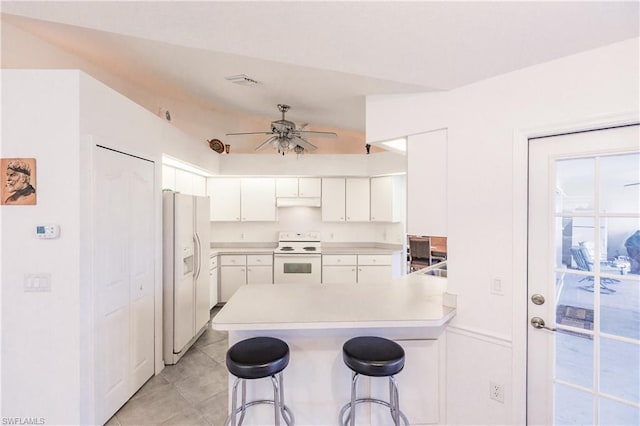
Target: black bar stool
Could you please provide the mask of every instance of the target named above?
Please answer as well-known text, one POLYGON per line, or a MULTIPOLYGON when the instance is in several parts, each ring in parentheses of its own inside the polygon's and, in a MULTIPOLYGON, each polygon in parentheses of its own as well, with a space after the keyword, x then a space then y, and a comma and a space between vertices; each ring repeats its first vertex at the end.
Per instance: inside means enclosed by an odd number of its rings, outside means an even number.
POLYGON ((254 337, 235 343, 226 353, 226 364, 230 373, 236 376, 233 386, 232 395, 232 410, 225 422, 225 426, 230 425, 241 425, 248 407, 259 404, 274 404, 274 425, 279 426, 281 415, 287 425, 292 426, 294 422, 294 418, 289 408, 284 403, 283 371, 289 362, 289 347, 284 341, 270 337, 254 337), (260 379, 271 377, 274 394, 274 400, 264 400, 246 401, 246 380, 260 379), (241 406, 237 408, 237 389, 240 382, 242 386, 242 399, 241 406), (239 423, 235 423, 237 413, 241 413, 239 423))
POLYGON ((385 338, 369 336, 351 338, 343 346, 343 358, 346 365, 353 371, 351 385, 351 401, 342 408, 339 415, 339 422, 340 426, 355 426, 355 409, 357 404, 364 403, 374 403, 389 407, 394 426, 400 426, 400 418, 405 425, 409 424, 407 418, 400 410, 397 384, 394 376, 404 368, 405 358, 405 353, 402 347, 397 343, 385 338), (364 375, 372 377, 389 377, 389 402, 372 398, 356 398, 356 386, 359 375, 364 375))

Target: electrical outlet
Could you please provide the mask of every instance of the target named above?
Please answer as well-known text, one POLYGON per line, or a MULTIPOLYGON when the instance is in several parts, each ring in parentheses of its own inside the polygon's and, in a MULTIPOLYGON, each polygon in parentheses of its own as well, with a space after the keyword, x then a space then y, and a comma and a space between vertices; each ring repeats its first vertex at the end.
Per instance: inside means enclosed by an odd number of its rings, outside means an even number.
POLYGON ((504 389, 502 384, 499 384, 494 382, 490 382, 489 387, 489 395, 490 399, 492 399, 501 403, 504 403, 504 389))

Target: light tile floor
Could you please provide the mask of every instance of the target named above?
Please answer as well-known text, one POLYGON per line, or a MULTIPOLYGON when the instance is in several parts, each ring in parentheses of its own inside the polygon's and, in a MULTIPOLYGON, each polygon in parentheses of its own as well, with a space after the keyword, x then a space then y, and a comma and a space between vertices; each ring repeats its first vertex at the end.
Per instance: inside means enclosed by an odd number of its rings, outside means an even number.
MULTIPOLYGON (((228 376, 225 364, 225 357, 228 346, 227 333, 208 328, 177 364, 166 366, 160 374, 151 378, 106 424, 110 426, 145 425, 209 425, 222 426, 227 415, 228 392, 227 388, 228 376)), ((219 309, 215 307, 212 311, 212 318, 219 309)))

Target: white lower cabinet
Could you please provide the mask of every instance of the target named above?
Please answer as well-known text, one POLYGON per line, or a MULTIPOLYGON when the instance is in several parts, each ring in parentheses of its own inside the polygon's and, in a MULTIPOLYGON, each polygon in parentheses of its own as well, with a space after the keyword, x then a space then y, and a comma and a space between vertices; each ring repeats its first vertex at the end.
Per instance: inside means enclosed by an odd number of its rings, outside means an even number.
POLYGON ((387 283, 391 281, 392 277, 392 265, 382 265, 380 266, 358 266, 358 283, 371 284, 383 283, 387 283))
POLYGON ((336 283, 357 283, 357 255, 323 255, 322 278, 322 282, 331 284, 336 283))
POLYGON ((348 254, 332 255, 323 255, 322 279, 322 283, 382 283, 389 282, 392 278, 392 255, 382 254, 368 255, 370 254, 348 254))
POLYGON ((226 303, 232 295, 243 285, 246 285, 246 255, 220 255, 220 302, 226 303))
POLYGON ((241 286, 249 284, 273 284, 273 256, 269 254, 251 255, 241 254, 239 255, 220 255, 220 302, 226 303, 230 298, 241 286))
POLYGON ((389 282, 392 278, 392 255, 381 255, 358 255, 358 283, 382 283, 389 282))
POLYGON ((246 280, 247 284, 273 284, 273 255, 247 255, 247 275, 246 280))
POLYGON ((209 305, 209 309, 213 308, 218 302, 219 297, 218 286, 218 256, 210 256, 209 272, 210 296, 209 305))
POLYGON ((330 284, 339 283, 357 283, 357 268, 354 264, 353 266, 323 266, 322 275, 322 282, 330 284))

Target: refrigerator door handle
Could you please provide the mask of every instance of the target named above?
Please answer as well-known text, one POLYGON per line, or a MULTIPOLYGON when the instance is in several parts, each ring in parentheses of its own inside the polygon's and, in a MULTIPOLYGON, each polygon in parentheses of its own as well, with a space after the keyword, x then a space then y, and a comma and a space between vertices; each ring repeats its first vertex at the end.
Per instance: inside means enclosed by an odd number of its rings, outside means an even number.
POLYGON ((197 261, 197 269, 194 275, 195 279, 198 279, 200 275, 201 269, 201 243, 199 237, 197 233, 194 233, 194 239, 196 250, 196 254, 195 254, 197 261))

